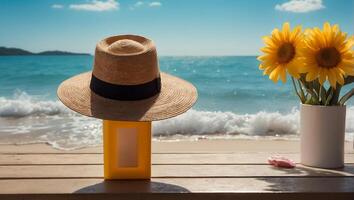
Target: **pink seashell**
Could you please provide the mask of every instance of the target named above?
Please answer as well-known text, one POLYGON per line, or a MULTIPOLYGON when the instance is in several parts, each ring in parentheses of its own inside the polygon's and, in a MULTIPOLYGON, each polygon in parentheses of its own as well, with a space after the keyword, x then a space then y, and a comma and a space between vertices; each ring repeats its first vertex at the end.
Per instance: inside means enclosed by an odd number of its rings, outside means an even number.
POLYGON ((284 157, 278 156, 272 156, 268 158, 268 163, 276 167, 285 168, 294 168, 296 165, 296 163, 292 160, 284 157))

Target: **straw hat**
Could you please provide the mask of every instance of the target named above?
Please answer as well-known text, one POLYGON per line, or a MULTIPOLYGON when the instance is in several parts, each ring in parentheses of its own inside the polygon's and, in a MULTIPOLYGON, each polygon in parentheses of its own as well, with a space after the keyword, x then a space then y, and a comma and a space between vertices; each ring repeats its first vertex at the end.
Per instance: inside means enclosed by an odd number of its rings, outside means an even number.
POLYGON ((193 106, 197 98, 197 89, 190 83, 174 76, 159 71, 156 47, 152 41, 144 37, 133 35, 120 35, 107 38, 99 42, 96 47, 93 71, 80 74, 70 78, 61 83, 57 92, 59 99, 69 108, 81 114, 88 116, 102 119, 132 121, 151 121, 160 120, 176 116, 183 113, 193 106))

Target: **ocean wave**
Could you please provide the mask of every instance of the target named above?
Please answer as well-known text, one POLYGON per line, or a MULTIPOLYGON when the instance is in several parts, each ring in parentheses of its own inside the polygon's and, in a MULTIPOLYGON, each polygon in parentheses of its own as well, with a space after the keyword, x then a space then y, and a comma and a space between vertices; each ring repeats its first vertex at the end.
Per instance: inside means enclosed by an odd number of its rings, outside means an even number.
MULTIPOLYGON (((0 122, 1 126, 0 130, 1 142, 7 141, 6 137, 14 143, 23 143, 39 141, 45 142, 59 148, 76 148, 102 144, 102 121, 97 119, 87 117, 76 114, 68 109, 58 101, 44 100, 39 97, 31 96, 23 92, 18 92, 11 98, 0 97, 0 122)), ((299 109, 293 108, 290 112, 286 113, 261 111, 253 114, 239 114, 231 112, 211 111, 202 111, 193 109, 179 116, 165 120, 153 122, 153 134, 155 139, 186 139, 202 137, 209 138, 234 138, 247 136, 247 138, 271 137, 282 138, 284 139, 298 137, 299 131, 299 109)), ((354 132, 354 106, 347 106, 346 140, 353 140, 354 132)))
POLYGON ((177 134, 186 135, 216 135, 220 134, 233 135, 241 134, 245 135, 264 136, 285 135, 298 134, 298 118, 299 114, 298 110, 294 109, 289 114, 282 114, 278 112, 271 113, 265 112, 259 112, 255 114, 245 114, 243 115, 230 112, 215 112, 191 110, 184 114, 177 117, 153 123, 154 135, 173 135, 177 134))
MULTIPOLYGON (((179 134, 180 135, 207 135, 224 134, 233 135, 237 134, 266 136, 267 135, 282 135, 297 134, 298 128, 298 110, 294 110, 287 114, 282 114, 278 112, 271 113, 265 112, 261 112, 254 114, 238 114, 230 112, 216 112, 191 110, 184 114, 174 118, 153 123, 153 131, 155 135, 162 135, 167 136, 179 134)), ((59 101, 44 100, 30 95, 24 92, 16 92, 12 98, 0 97, 0 117, 7 118, 18 118, 36 116, 60 116, 63 118, 71 117, 72 121, 79 122, 71 128, 85 126, 80 123, 92 123, 92 120, 82 120, 83 118, 68 109, 59 101), (68 113, 73 115, 66 116, 68 113)), ((32 127, 29 125, 20 131, 30 132, 32 130, 23 130, 32 127)))
POLYGON ((12 117, 16 118, 37 115, 57 115, 61 113, 68 113, 68 110, 60 101, 42 100, 29 95, 26 92, 16 91, 12 98, 0 97, 0 117, 12 117))
MULTIPOLYGON (((215 112, 191 110, 177 117, 153 123, 154 135, 173 135, 177 134, 186 135, 216 135, 220 134, 233 135, 237 135, 239 134, 253 136, 274 136, 295 135, 299 135, 299 109, 293 108, 291 112, 284 114, 277 112, 266 112, 262 111, 254 114, 238 114, 231 112, 215 112)), ((346 134, 354 134, 354 106, 347 106, 346 125, 346 134)))

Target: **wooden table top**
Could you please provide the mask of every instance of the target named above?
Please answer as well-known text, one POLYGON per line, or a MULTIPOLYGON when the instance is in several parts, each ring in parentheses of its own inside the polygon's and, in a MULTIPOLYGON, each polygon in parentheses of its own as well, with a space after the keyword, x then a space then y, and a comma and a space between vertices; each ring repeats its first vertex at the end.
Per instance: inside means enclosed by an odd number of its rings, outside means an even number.
MULTIPOLYGON (((0 199, 95 199, 204 199, 308 199, 354 199, 354 153, 350 152, 345 154, 346 165, 343 169, 332 170, 311 168, 300 165, 293 169, 282 169, 273 167, 267 164, 267 158, 270 154, 266 152, 244 152, 240 153, 230 152, 171 152, 167 153, 155 152, 152 156, 152 177, 150 181, 103 181, 103 175, 102 154, 100 150, 82 151, 53 151, 43 150, 42 152, 26 150, 25 151, 12 149, 8 152, 4 147, 0 152, 0 199)), ((299 154, 290 152, 280 154, 299 162, 299 154)))

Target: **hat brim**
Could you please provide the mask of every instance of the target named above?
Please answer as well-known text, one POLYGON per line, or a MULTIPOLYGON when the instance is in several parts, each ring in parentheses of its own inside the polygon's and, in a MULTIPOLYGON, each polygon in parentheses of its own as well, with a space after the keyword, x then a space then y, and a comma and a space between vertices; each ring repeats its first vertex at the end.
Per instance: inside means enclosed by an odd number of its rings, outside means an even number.
POLYGON ((191 83, 171 75, 165 73, 161 73, 161 93, 147 99, 135 101, 124 101, 108 99, 100 96, 91 91, 89 86, 91 81, 92 71, 83 73, 70 78, 61 83, 58 89, 57 94, 62 103, 74 111, 86 116, 102 119, 110 120, 129 121, 155 121, 170 118, 181 114, 185 112, 193 106, 197 99, 197 90, 191 83))

